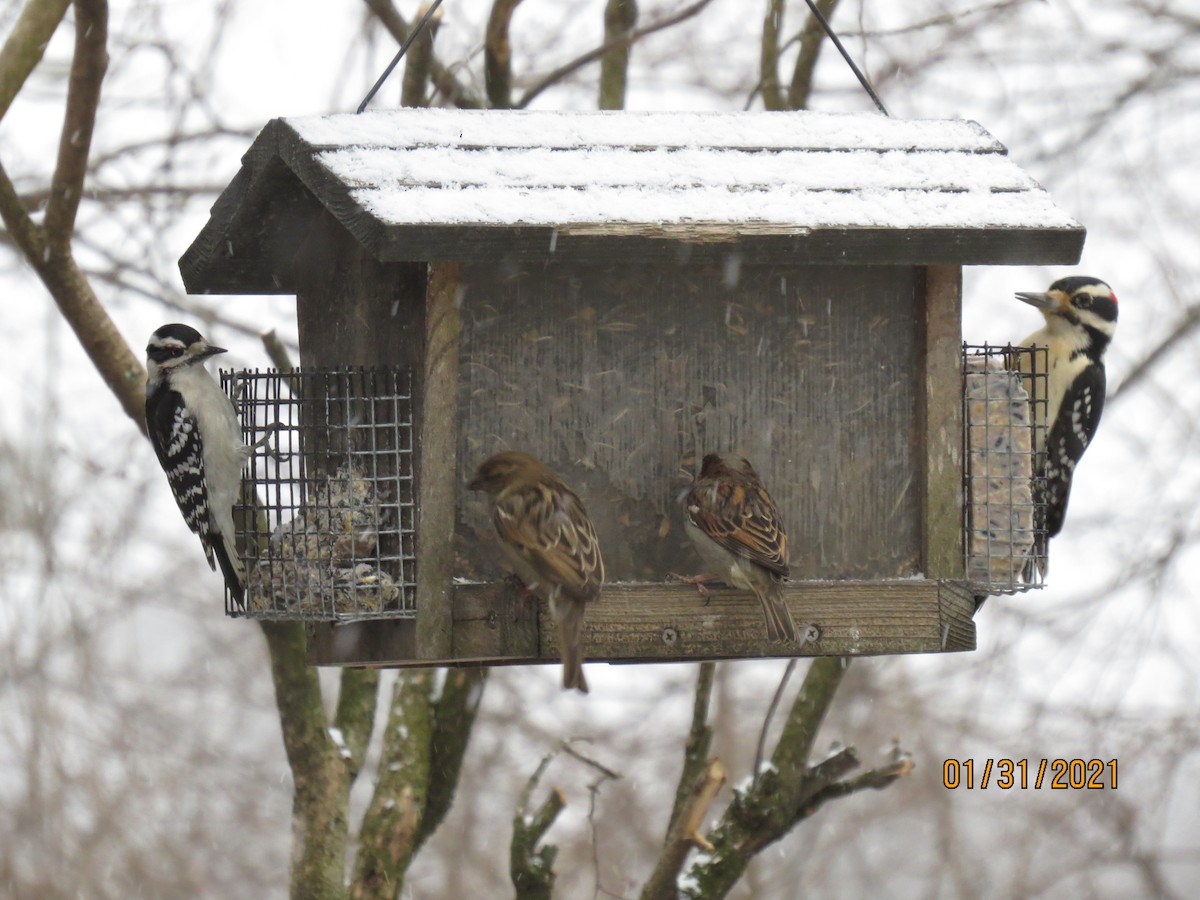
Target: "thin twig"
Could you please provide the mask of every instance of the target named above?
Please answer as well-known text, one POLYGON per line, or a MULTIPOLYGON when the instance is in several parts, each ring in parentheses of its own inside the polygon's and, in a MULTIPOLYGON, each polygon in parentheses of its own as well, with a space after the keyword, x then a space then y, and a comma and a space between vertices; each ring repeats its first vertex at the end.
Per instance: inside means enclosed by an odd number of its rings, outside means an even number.
POLYGON ((757 786, 764 753, 766 738, 769 727, 788 683, 798 661, 796 658, 791 658, 787 665, 770 703, 765 716, 757 743, 752 778, 752 789, 757 786))
POLYGON ((621 774, 588 757, 577 750, 572 746, 572 742, 585 742, 589 740, 585 738, 571 738, 561 742, 560 748, 563 752, 593 768, 609 779, 618 780, 622 778, 621 774))
POLYGON ((539 95, 554 84, 581 68, 604 57, 607 53, 622 47, 630 47, 646 36, 680 23, 702 11, 713 0, 699 0, 671 15, 602 45, 597 48, 554 70, 540 80, 525 93, 514 108, 524 109, 539 95))
POLYGON ((1106 402, 1109 406, 1122 398, 1124 394, 1149 374, 1159 362, 1200 327, 1200 304, 1189 306, 1161 341, 1144 355, 1126 375, 1118 387, 1109 393, 1106 402))

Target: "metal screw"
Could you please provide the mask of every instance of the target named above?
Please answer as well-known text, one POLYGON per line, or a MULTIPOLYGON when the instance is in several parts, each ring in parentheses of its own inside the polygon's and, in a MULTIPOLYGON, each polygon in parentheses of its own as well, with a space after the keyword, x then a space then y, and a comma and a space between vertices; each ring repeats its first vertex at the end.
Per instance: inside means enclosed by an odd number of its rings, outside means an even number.
POLYGON ((668 645, 673 645, 678 640, 678 633, 674 628, 668 627, 663 630, 661 637, 663 642, 668 645))
POLYGON ((803 642, 811 644, 815 643, 819 640, 821 633, 820 629, 817 626, 809 624, 804 627, 803 638, 803 642))

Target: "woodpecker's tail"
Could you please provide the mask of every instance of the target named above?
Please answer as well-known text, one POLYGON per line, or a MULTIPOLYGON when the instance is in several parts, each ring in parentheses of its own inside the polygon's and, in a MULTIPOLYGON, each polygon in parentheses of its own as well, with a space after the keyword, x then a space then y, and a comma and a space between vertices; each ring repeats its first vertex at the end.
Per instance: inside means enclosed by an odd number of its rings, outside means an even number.
POLYGON ((1021 571, 1021 578, 1023 583, 1028 584, 1044 583, 1048 572, 1048 536, 1044 534, 1037 534, 1033 546, 1027 551, 1021 571))
POLYGON ((211 546, 222 573, 227 587, 234 602, 239 610, 245 610, 245 597, 246 575, 245 568, 236 549, 231 540, 219 532, 213 534, 211 546))
POLYGON ((797 630, 792 615, 783 598, 781 581, 772 579, 771 585, 764 590, 759 589, 755 591, 762 607, 769 641, 775 643, 783 642, 794 643, 797 639, 797 630))

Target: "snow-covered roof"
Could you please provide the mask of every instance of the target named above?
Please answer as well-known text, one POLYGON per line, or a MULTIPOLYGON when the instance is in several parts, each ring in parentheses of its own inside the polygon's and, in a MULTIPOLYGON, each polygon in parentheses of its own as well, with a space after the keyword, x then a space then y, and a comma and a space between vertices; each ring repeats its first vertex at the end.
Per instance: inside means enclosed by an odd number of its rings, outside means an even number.
MULTIPOLYGON (((766 259, 786 254, 793 261, 909 264, 1070 263, 1078 259, 1085 231, 1008 157, 1005 148, 974 121, 902 121, 875 114, 773 113, 583 113, 407 109, 351 115, 273 120, 243 159, 243 170, 214 206, 212 219, 180 263, 190 290, 220 291, 235 271, 248 276, 255 268, 251 257, 279 249, 280 235, 296 231, 289 217, 324 207, 380 260, 532 258, 552 253, 645 258, 738 251, 766 259)), ((274 259, 270 278, 286 290, 287 275, 274 259)))

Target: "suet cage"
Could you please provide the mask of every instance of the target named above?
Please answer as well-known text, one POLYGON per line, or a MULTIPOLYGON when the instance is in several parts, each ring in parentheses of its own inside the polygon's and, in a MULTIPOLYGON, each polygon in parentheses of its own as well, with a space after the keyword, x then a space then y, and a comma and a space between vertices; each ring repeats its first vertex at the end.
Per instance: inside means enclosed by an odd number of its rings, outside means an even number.
MULTIPOLYGON (((301 368, 278 382, 350 366, 402 368, 412 373, 408 476, 388 483, 387 465, 359 456, 356 470, 384 480, 380 503, 403 502, 389 522, 411 521, 411 544, 370 549, 368 565, 388 574, 401 599, 338 601, 356 569, 322 562, 311 601, 306 582, 250 614, 310 619, 309 661, 334 665, 504 664, 556 660, 558 648, 545 606, 522 605, 502 566, 483 497, 466 490, 474 469, 487 455, 506 448, 533 452, 576 489, 594 521, 609 573, 603 595, 586 613, 585 654, 589 660, 629 661, 936 652, 974 648, 974 597, 984 588, 1012 589, 1010 568, 977 565, 968 535, 980 517, 964 499, 966 456, 961 278, 963 265, 1068 264, 1078 260, 1085 232, 1009 159, 1004 147, 973 121, 902 121, 874 115, 404 111, 272 121, 264 128, 179 266, 191 293, 295 294, 301 368), (792 558, 785 596, 797 623, 816 625, 817 640, 784 646, 767 642, 754 598, 732 589, 714 591, 706 602, 670 573, 695 574, 699 563, 684 535, 679 498, 704 452, 743 454, 754 463, 784 516, 792 558)), ((308 528, 309 509, 335 506, 321 494, 346 464, 341 446, 328 459, 303 455, 332 437, 306 438, 303 406, 293 443, 274 450, 302 456, 302 468, 282 473, 300 486, 286 503, 270 494, 282 462, 260 461, 252 478, 267 521, 254 540, 308 528)), ((254 409, 256 429, 279 413, 254 409)))
POLYGON ((1043 559, 1036 557, 1038 531, 1045 529, 1045 500, 1038 483, 1041 467, 1038 454, 1046 442, 1047 348, 963 344, 965 579, 978 595, 1017 593, 1042 586, 1043 559))
POLYGON ((247 446, 266 436, 268 447, 250 457, 244 477, 242 499, 233 512, 248 574, 244 609, 236 606, 227 592, 227 613, 261 619, 292 619, 345 622, 373 618, 411 618, 415 613, 415 523, 411 378, 407 371, 390 369, 345 369, 337 370, 222 372, 222 385, 235 404, 247 446))

